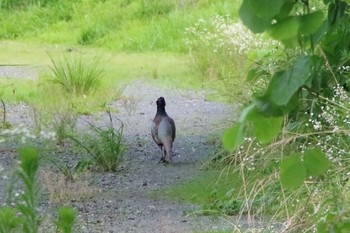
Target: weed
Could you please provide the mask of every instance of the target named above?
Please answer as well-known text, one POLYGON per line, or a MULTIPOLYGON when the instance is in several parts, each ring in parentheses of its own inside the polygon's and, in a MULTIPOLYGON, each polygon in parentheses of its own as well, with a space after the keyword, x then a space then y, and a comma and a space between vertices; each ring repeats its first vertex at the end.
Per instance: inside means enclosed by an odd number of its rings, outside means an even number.
POLYGON ((122 121, 119 128, 115 129, 112 117, 110 111, 108 111, 109 121, 110 125, 105 128, 96 126, 89 123, 91 133, 84 135, 84 142, 77 137, 70 135, 68 137, 88 152, 94 162, 105 171, 116 171, 117 168, 122 159, 126 149, 122 142, 123 136, 123 125, 122 121))
POLYGON ((48 194, 50 202, 54 204, 65 205, 69 204, 71 200, 81 201, 91 197, 98 192, 98 190, 90 186, 87 181, 79 179, 71 179, 65 175, 60 173, 56 173, 48 170, 44 170, 39 173, 39 180, 42 182, 44 191, 48 194))
POLYGON ((3 114, 2 115, 2 123, 0 129, 7 129, 11 127, 11 125, 8 121, 7 123, 6 115, 7 115, 5 102, 1 99, 0 102, 1 100, 3 114))
POLYGON ((133 113, 135 113, 137 107, 138 101, 135 97, 131 96, 130 97, 126 97, 122 98, 122 101, 123 107, 127 112, 130 117, 133 113))
POLYGON ((75 129, 77 117, 74 113, 74 111, 70 111, 68 110, 65 112, 61 112, 57 113, 52 116, 53 119, 52 124, 53 128, 56 133, 56 137, 59 143, 62 143, 63 141, 66 137, 66 135, 70 134, 75 129))
POLYGON ((261 36, 255 35, 245 28, 241 22, 237 22, 228 16, 216 16, 208 20, 200 19, 193 27, 186 28, 185 36, 185 42, 189 49, 192 59, 192 69, 201 75, 203 83, 208 83, 212 86, 216 86, 220 91, 220 97, 226 96, 229 101, 242 103, 242 99, 248 102, 249 86, 243 79, 246 75, 249 58, 251 51, 261 50, 263 48, 272 48, 278 42, 268 41, 261 36))
MULTIPOLYGON (((36 149, 32 147, 29 146, 23 147, 19 150, 20 164, 15 173, 16 177, 18 177, 23 187, 23 191, 16 192, 14 196, 10 196, 11 205, 0 208, 0 233, 15 232, 34 233, 38 232, 39 226, 39 217, 37 213, 36 205, 39 188, 37 177, 37 173, 39 165, 39 157, 36 149)), ((74 223, 75 214, 73 210, 67 207, 59 212, 60 217, 57 226, 65 232, 70 232, 69 229, 71 229, 74 223)))
POLYGON ((58 220, 56 224, 58 229, 62 231, 62 233, 69 233, 73 232, 72 229, 72 227, 74 224, 76 216, 74 211, 72 208, 68 207, 61 207, 58 212, 59 219, 58 220))
POLYGON ((15 230, 19 228, 20 224, 22 223, 22 219, 17 216, 17 212, 14 208, 8 207, 2 207, 4 208, 0 208, 0 232, 2 233, 15 232, 15 230))
POLYGON ((52 79, 55 83, 60 84, 67 93, 76 96, 80 96, 87 95, 96 90, 100 84, 100 79, 102 76, 104 71, 100 66, 100 60, 96 57, 90 61, 86 61, 81 57, 65 56, 60 59, 55 59, 51 57, 52 64, 51 69, 53 73, 52 79))
POLYGON ((17 206, 18 210, 22 213, 24 219, 23 226, 23 232, 38 232, 38 220, 36 210, 36 197, 38 190, 38 185, 36 181, 36 174, 38 169, 39 163, 39 159, 36 150, 33 148, 27 147, 29 148, 22 148, 20 151, 20 158, 21 162, 20 167, 17 171, 17 176, 23 181, 24 187, 24 193, 20 194, 20 201, 17 206))

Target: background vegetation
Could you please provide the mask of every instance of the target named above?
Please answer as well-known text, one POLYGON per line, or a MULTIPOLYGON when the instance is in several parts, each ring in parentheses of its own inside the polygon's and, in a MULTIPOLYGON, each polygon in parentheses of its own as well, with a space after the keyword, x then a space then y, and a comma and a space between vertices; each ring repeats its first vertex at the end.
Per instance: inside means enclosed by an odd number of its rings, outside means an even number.
MULTIPOLYGON (((6 102, 27 102, 52 122, 52 115, 63 117, 56 119, 55 130, 62 141, 71 129, 62 127, 71 124, 74 129, 74 115, 65 116, 64 112, 79 114, 104 109, 108 102, 119 97, 123 85, 133 78, 146 77, 158 85, 167 85, 184 88, 214 88, 219 92, 210 98, 242 105, 242 114, 236 125, 224 132, 223 139, 224 148, 209 165, 202 178, 195 178, 187 184, 166 190, 169 196, 179 200, 199 203, 203 206, 199 213, 214 213, 247 216, 251 219, 266 217, 273 223, 280 222, 284 230, 299 232, 349 232, 350 199, 348 175, 349 165, 349 128, 350 22, 348 0, 306 0, 300 1, 278 0, 248 0, 238 1, 210 0, 188 1, 172 0, 107 0, 101 1, 83 0, 71 1, 43 0, 37 1, 5 0, 0 2, 0 32, 1 46, 0 63, 5 64, 23 63, 42 67, 39 80, 25 81, 1 80, 2 87, 0 95, 6 102), (62 99, 70 98, 69 108, 62 109, 62 99), (53 100, 46 97, 48 90, 57 94, 53 100), (93 73, 88 80, 81 80, 80 75, 93 73), (92 65, 88 63, 93 58, 99 60, 92 65), (91 105, 85 106, 86 98, 91 105)), ((123 157, 112 153, 112 160, 123 157)), ((112 131, 112 136, 120 133, 112 131)))

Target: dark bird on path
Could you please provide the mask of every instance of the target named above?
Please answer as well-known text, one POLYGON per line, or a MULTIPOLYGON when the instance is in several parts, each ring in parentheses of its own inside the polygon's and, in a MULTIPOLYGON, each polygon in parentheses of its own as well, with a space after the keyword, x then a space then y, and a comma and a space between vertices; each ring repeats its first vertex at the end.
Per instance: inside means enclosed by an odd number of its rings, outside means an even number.
POLYGON ((160 162, 171 162, 173 154, 172 153, 172 149, 176 134, 176 129, 174 121, 171 117, 168 116, 165 110, 166 103, 164 98, 160 97, 156 102, 157 106, 157 111, 152 123, 151 130, 152 137, 155 142, 159 147, 163 153, 160 162))

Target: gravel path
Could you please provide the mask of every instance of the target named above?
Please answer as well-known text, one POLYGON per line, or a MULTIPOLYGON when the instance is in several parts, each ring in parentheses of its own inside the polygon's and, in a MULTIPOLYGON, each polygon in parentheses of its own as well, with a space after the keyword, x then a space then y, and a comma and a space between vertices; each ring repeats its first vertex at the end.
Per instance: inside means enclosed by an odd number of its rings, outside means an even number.
MULTIPOLYGON (((187 215, 197 209, 195 205, 173 202, 166 199, 152 196, 151 192, 184 182, 196 174, 203 161, 215 153, 215 146, 210 142, 213 135, 221 133, 224 128, 231 124, 226 122, 228 117, 233 119, 236 114, 235 110, 224 104, 205 101, 205 91, 192 91, 174 90, 153 86, 141 78, 127 86, 124 91, 121 99, 110 104, 111 109, 117 111, 114 116, 122 120, 125 126, 124 133, 125 139, 128 149, 119 172, 112 173, 91 172, 83 176, 89 186, 97 190, 92 197, 82 200, 71 199, 67 202, 78 211, 79 232, 121 232, 166 233, 202 232, 206 230, 216 230, 232 228, 232 223, 243 225, 247 225, 249 221, 245 220, 232 218, 228 219, 203 216, 187 215), (150 133, 150 125, 156 111, 155 101, 159 96, 163 96, 167 103, 166 109, 168 113, 175 121, 177 128, 177 136, 174 146, 174 163, 168 165, 158 164, 161 155, 159 149, 152 140, 150 133)), ((33 124, 33 114, 31 108, 25 105, 8 106, 8 120, 14 125, 22 123, 29 126, 33 124)), ((8 178, 7 173, 13 163, 13 151, 0 149, 0 194, 4 191, 8 178)), ((78 121, 79 128, 88 122, 98 125, 106 124, 108 117, 104 112, 88 116, 81 116, 78 121)), ((41 203, 40 210, 45 213, 55 205, 54 204, 41 203)), ((51 226, 47 226, 41 232, 54 232, 51 226)))
MULTIPOLYGON (((110 105, 111 109, 116 109, 120 111, 116 115, 125 125, 124 133, 129 149, 125 157, 123 165, 126 171, 122 176, 108 174, 102 175, 103 182, 101 182, 101 174, 94 174, 100 188, 108 190, 108 194, 100 201, 109 207, 109 212, 107 221, 101 224, 111 232, 143 232, 147 233, 186 232, 201 231, 205 229, 218 229, 228 227, 228 224, 210 217, 186 217, 187 213, 196 210, 196 206, 171 202, 161 199, 152 199, 149 194, 153 191, 183 182, 196 174, 201 163, 215 152, 216 147, 209 143, 210 135, 221 132, 225 126, 224 119, 233 114, 233 110, 224 104, 209 102, 205 100, 204 92, 184 91, 165 89, 153 86, 142 80, 139 80, 126 87, 120 100, 110 105), (161 155, 159 149, 153 141, 150 135, 150 126, 156 111, 155 100, 162 95, 165 99, 167 104, 166 109, 168 113, 175 121, 177 128, 177 136, 174 146, 174 164, 168 165, 158 164, 161 155)), ((92 116, 81 117, 82 122, 87 121, 101 124, 108 122, 107 114, 99 114, 92 116)))

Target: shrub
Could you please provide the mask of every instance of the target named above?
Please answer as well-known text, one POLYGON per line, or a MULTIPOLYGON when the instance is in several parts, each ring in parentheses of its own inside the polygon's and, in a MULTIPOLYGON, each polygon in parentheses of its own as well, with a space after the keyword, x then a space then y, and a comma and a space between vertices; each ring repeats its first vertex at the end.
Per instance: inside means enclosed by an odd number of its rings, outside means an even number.
POLYGON ((243 79, 246 75, 250 57, 265 51, 275 51, 271 48, 278 46, 276 41, 269 41, 260 35, 256 35, 250 32, 240 21, 236 21, 227 16, 217 16, 207 20, 201 19, 193 26, 186 29, 185 35, 186 37, 185 42, 189 49, 192 60, 192 66, 195 73, 199 73, 203 78, 203 82, 210 82, 211 85, 220 80, 223 84, 224 94, 228 95, 231 100, 234 96, 238 96, 242 101, 242 97, 248 97, 249 91, 249 87, 243 79))
POLYGON ((89 61, 80 57, 69 56, 65 56, 60 59, 55 59, 51 57, 52 64, 51 69, 53 73, 52 79, 55 83, 60 84, 67 93, 73 95, 78 96, 87 95, 92 92, 96 90, 100 84, 100 79, 102 76, 104 71, 100 66, 100 60, 95 57, 95 58, 89 61))

